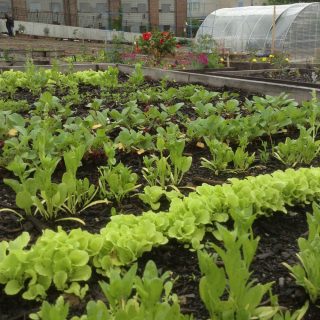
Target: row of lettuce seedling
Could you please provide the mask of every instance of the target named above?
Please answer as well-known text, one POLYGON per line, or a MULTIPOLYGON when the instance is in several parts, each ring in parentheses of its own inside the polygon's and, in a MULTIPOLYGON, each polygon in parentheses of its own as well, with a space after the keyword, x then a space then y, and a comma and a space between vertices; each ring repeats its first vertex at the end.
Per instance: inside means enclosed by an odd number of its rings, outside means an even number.
POLYGON ((27 299, 33 299, 46 296, 46 292, 53 283, 61 291, 68 290, 80 294, 81 289, 79 282, 86 281, 91 277, 92 267, 105 275, 115 266, 127 265, 133 262, 145 252, 150 251, 153 247, 165 244, 171 239, 177 239, 182 242, 189 244, 196 249, 201 248, 201 242, 206 231, 206 227, 216 222, 226 222, 231 216, 241 230, 247 230, 257 215, 266 214, 278 211, 286 212, 286 207, 299 203, 307 203, 319 197, 320 189, 320 169, 315 168, 297 170, 289 169, 284 172, 278 171, 270 175, 263 175, 256 177, 250 177, 244 180, 232 179, 230 184, 219 186, 203 185, 183 199, 174 198, 168 212, 155 213, 151 211, 138 216, 130 215, 120 215, 112 217, 111 222, 97 234, 91 234, 80 229, 74 229, 68 234, 60 228, 57 232, 46 230, 33 245, 29 246, 30 235, 24 233, 12 242, 1 241, 0 282, 5 285, 5 293, 10 294, 15 294, 23 290, 23 297, 27 299))

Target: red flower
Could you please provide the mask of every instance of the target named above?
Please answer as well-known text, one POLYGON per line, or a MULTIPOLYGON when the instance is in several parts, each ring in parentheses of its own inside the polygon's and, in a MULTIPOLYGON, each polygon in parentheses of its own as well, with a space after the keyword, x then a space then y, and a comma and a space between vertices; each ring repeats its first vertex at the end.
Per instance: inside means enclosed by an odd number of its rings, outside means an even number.
POLYGON ((141 52, 152 55, 156 59, 154 60, 160 61, 163 56, 168 53, 174 53, 176 43, 176 39, 174 38, 172 33, 166 31, 162 32, 156 31, 151 32, 145 32, 139 37, 137 41, 137 45, 139 45, 141 52))
POLYGON ((151 32, 145 32, 147 33, 143 33, 142 36, 145 41, 148 41, 151 37, 152 36, 151 32))

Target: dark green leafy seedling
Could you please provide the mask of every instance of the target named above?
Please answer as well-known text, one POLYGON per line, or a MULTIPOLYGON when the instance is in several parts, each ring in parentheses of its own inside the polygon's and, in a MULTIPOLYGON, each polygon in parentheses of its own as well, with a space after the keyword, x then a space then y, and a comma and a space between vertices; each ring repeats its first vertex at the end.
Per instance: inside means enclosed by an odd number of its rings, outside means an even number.
POLYGON ((230 231, 221 225, 217 224, 217 229, 214 233, 217 239, 223 242, 224 249, 214 243, 210 244, 217 254, 216 256, 212 257, 206 252, 199 251, 198 256, 201 273, 203 274, 199 285, 201 298, 205 304, 209 312, 212 319, 273 319, 273 317, 278 311, 278 305, 261 306, 264 296, 269 293, 271 301, 275 301, 270 290, 273 283, 261 284, 250 280, 251 273, 249 269, 258 245, 258 238, 254 239, 251 235, 236 230, 230 231), (223 267, 218 267, 218 257, 223 261, 223 267))
POLYGON ((41 320, 39 319, 48 320, 66 320, 69 312, 69 304, 64 302, 64 300, 62 296, 60 296, 54 305, 49 304, 47 301, 44 301, 39 312, 35 313, 29 315, 30 319, 35 320, 41 320))
POLYGON ((137 270, 137 265, 135 264, 129 269, 130 270, 123 275, 125 276, 121 276, 120 271, 115 269, 110 271, 110 278, 109 283, 104 282, 100 280, 99 284, 103 292, 107 299, 111 309, 115 310, 125 305, 129 299, 132 293, 134 283, 137 270))
POLYGON ((100 194, 103 198, 110 199, 114 198, 119 205, 126 195, 135 190, 140 186, 137 183, 138 177, 136 173, 133 173, 131 169, 125 166, 121 163, 114 166, 110 166, 100 167, 99 170, 100 175, 99 180, 100 194))
POLYGON ((315 303, 319 299, 320 295, 320 223, 320 209, 318 205, 314 203, 313 206, 313 215, 307 213, 307 220, 309 229, 308 238, 298 238, 299 253, 297 255, 299 263, 293 266, 286 263, 283 264, 290 270, 291 274, 295 279, 297 284, 301 286, 306 290, 309 295, 312 302, 315 303))

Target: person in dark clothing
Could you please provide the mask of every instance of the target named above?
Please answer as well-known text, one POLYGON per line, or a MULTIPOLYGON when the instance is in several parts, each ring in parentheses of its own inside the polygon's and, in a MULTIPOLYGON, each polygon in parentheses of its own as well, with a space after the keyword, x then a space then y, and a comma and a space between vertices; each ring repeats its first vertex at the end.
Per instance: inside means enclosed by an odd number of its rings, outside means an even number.
POLYGON ((13 17, 12 17, 7 14, 5 14, 6 23, 6 27, 8 31, 8 35, 11 37, 13 37, 13 35, 14 21, 13 17))

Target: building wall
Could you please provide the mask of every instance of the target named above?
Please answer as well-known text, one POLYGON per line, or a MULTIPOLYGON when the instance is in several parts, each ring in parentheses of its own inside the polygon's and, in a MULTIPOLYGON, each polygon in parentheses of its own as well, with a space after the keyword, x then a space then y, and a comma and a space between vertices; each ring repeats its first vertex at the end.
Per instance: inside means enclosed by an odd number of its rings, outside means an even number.
POLYGON ((149 19, 150 27, 151 29, 158 28, 159 24, 159 0, 150 0, 148 1, 149 15, 149 19))
POLYGON ((175 16, 175 9, 176 11, 175 5, 175 1, 171 0, 159 0, 158 10, 159 18, 159 29, 162 31, 170 31, 174 32, 175 30, 176 25, 175 16))
POLYGON ((187 14, 187 0, 176 0, 176 7, 177 9, 175 11, 176 17, 175 15, 176 25, 176 34, 179 36, 185 36, 186 34, 187 14))
POLYGON ((73 26, 77 26, 78 24, 78 17, 77 0, 63 0, 64 16, 65 24, 68 25, 73 26))
POLYGON ((123 0, 121 4, 122 14, 122 23, 124 31, 133 32, 137 33, 146 31, 149 27, 149 7, 148 0, 123 0))
POLYGON ((0 14, 1 18, 4 14, 4 13, 12 11, 11 10, 11 0, 0 0, 0 14))
POLYGON ((61 0, 48 1, 44 0, 26 0, 26 6, 28 11, 35 12, 46 11, 63 12, 63 1, 61 0))
POLYGON ((118 29, 118 28, 121 23, 121 18, 120 14, 121 8, 121 0, 104 0, 108 2, 107 3, 109 15, 109 24, 108 29, 118 29))
POLYGON ((27 20, 33 22, 49 23, 60 24, 65 24, 64 15, 64 7, 63 0, 46 1, 44 0, 25 0, 25 4, 27 12, 27 20))
POLYGON ((158 27, 160 31, 170 31, 175 33, 180 36, 184 35, 186 20, 187 22, 187 0, 158 0, 158 27))
POLYGON ((92 1, 77 0, 78 21, 78 25, 82 27, 86 27, 102 29, 107 29, 109 25, 109 15, 108 10, 109 10, 107 1, 101 0, 90 0, 92 1))
POLYGON ((32 22, 55 24, 62 24, 85 27, 94 28, 123 30, 133 32, 143 32, 155 28, 165 32, 165 30, 175 32, 179 35, 183 35, 185 28, 187 17, 187 0, 49 0, 0 0, 0 12, 9 12, 12 10, 16 18, 32 22))
POLYGON ((27 15, 26 4, 25 0, 12 0, 11 3, 11 7, 12 13, 16 20, 17 19, 25 20, 27 19, 27 15))

